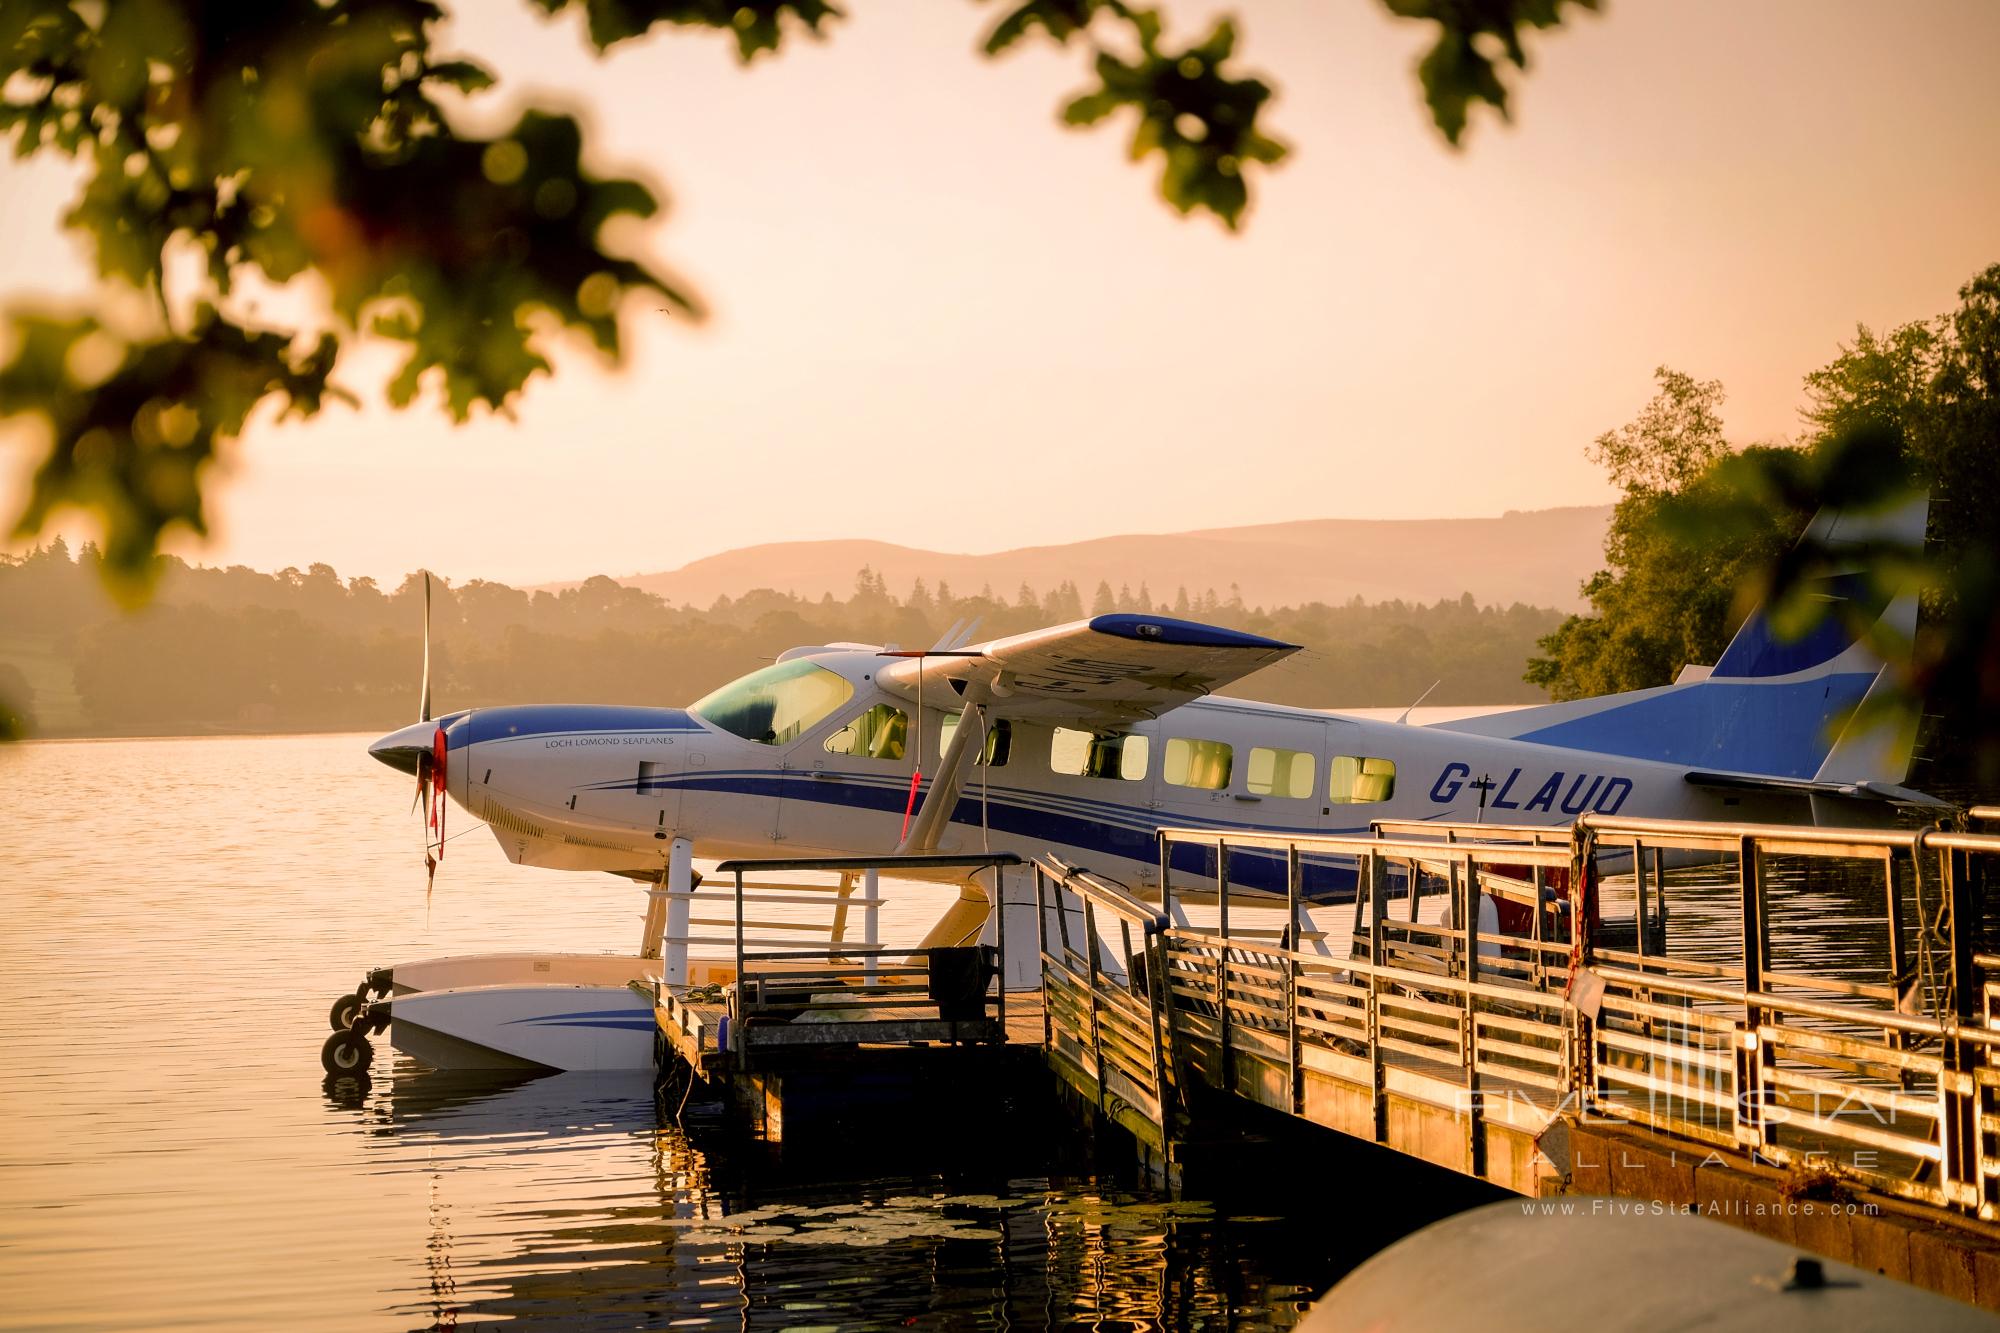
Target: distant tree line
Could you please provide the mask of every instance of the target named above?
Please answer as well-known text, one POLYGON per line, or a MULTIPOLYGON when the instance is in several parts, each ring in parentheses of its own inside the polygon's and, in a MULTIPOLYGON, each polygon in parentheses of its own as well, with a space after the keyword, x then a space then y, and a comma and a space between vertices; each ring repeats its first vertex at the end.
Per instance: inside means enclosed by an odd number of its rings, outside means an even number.
MULTIPOLYGON (((1277 702, 1326 707, 1409 704, 1436 683, 1429 703, 1524 703, 1536 695, 1520 678, 1521 663, 1562 618, 1551 608, 1479 606, 1470 595, 1425 606, 1398 601, 1266 608, 1246 606, 1237 591, 1176 589, 1171 598, 1101 582, 1087 595, 1072 581, 1041 593, 1024 585, 1006 598, 987 586, 970 595, 919 580, 899 597, 872 568, 863 568, 846 600, 757 590, 700 608, 671 606, 659 597, 599 576, 562 591, 530 591, 482 580, 433 586, 434 695, 439 710, 527 701, 682 704, 796 646, 840 642, 927 647, 958 623, 983 640, 1117 609, 1182 614, 1299 643, 1311 650, 1242 684, 1241 694, 1277 702)), ((92 546, 74 555, 60 540, 21 557, 0 558, 0 689, 34 734, 105 735, 386 728, 416 714, 423 584, 415 574, 388 591, 369 578, 343 579, 325 563, 267 574, 241 567, 205 568, 170 560, 153 603, 136 614, 119 613, 102 595, 92 546)))

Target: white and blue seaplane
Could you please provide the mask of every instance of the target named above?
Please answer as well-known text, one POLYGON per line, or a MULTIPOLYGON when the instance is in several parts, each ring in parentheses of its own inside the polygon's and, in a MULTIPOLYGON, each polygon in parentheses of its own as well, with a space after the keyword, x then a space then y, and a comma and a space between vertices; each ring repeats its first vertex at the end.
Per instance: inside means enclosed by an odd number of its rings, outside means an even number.
MULTIPOLYGON (((453 712, 424 720, 376 740, 369 753, 482 820, 517 864, 620 875, 651 886, 655 899, 637 955, 509 954, 436 959, 379 970, 334 1008, 329 1070, 366 1065, 367 1047, 339 1040, 368 991, 391 996, 392 1041, 434 1063, 566 1068, 650 1065, 654 1015, 627 982, 689 984, 717 978, 661 942, 684 940, 696 859, 1005 851, 1080 865, 1144 894, 1159 878, 1160 828, 1366 834, 1375 821, 1468 821, 1563 826, 1585 813, 1772 823, 1867 822, 1867 808, 1928 800, 1904 787, 1910 740, 1896 728, 1845 723, 1883 678, 1880 636, 1907 641, 1915 628, 1915 594, 1886 597, 1859 573, 1826 579, 1819 595, 1848 604, 1801 638, 1781 637, 1761 608, 1748 617, 1717 662, 1664 687, 1417 726, 1215 695, 1299 647, 1250 633, 1150 614, 1110 614, 968 646, 956 634, 919 653, 848 643, 803 647, 683 708, 524 704, 453 712)), ((1926 508, 1920 501, 1870 515, 1820 515, 1810 536, 1824 546, 1921 542, 1926 508)), ((956 944, 993 936, 988 890, 970 882, 923 943, 956 944)), ((1303 898, 1323 904, 1353 895, 1355 863, 1314 856, 1303 865, 1303 898)), ((1231 856, 1231 893, 1285 893, 1283 858, 1231 856)), ((1003 963, 1010 984, 1033 985, 1035 962, 1026 948, 1003 963)), ((1014 941, 1034 940, 1033 908, 1005 931, 1014 941)))

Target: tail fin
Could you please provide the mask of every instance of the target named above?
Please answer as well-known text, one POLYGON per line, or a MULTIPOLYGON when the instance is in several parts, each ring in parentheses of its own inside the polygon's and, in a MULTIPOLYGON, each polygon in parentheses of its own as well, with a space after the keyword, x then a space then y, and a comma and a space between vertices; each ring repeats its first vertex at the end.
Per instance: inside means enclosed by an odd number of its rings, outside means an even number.
MULTIPOLYGON (((1804 635, 1786 636, 1762 604, 1747 618, 1711 670, 1688 669, 1674 685, 1501 713, 1440 725, 1449 729, 1717 770, 1776 777, 1901 784, 1908 771, 1911 738, 1894 727, 1847 721, 1886 667, 1873 645, 1877 629, 1892 641, 1909 642, 1916 624, 1917 598, 1914 590, 1887 597, 1866 571, 1857 567, 1813 581, 1808 596, 1851 603, 1845 614, 1826 614, 1804 635)), ((1802 540, 1832 553, 1845 548, 1922 547, 1928 503, 1923 497, 1870 512, 1821 511, 1802 540)))

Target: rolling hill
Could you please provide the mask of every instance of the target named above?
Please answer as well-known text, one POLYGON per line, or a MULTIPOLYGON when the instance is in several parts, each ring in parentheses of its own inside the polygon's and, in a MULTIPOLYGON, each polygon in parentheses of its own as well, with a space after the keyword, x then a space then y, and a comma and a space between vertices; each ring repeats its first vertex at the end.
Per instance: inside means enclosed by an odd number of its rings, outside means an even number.
POLYGON ((850 595, 859 569, 872 566, 900 596, 920 577, 933 587, 942 579, 963 595, 990 584, 995 593, 1010 600, 1023 582, 1040 593, 1074 580, 1088 605, 1098 582, 1148 588, 1155 602, 1171 603, 1181 586, 1194 597, 1212 588, 1225 598, 1236 584, 1246 604, 1270 606, 1397 599, 1426 602, 1470 592, 1480 603, 1525 603, 1571 610, 1582 608, 1578 585, 1600 565, 1609 506, 1580 506, 1509 513, 1493 518, 1401 520, 1326 519, 1166 534, 1126 535, 983 554, 944 553, 861 539, 770 543, 732 550, 668 571, 627 576, 617 581, 658 594, 674 605, 707 606, 719 596, 766 588, 812 598, 850 595))

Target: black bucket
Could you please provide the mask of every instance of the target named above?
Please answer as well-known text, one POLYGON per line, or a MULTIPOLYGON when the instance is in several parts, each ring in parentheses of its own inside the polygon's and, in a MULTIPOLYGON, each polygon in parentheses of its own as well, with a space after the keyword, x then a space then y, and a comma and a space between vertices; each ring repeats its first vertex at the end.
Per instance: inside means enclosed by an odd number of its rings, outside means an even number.
POLYGON ((994 971, 992 950, 984 946, 934 948, 928 951, 928 996, 937 1006, 940 1019, 957 1022, 977 1020, 984 1015, 986 992, 994 971))

